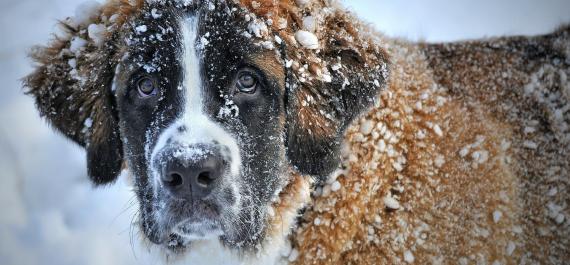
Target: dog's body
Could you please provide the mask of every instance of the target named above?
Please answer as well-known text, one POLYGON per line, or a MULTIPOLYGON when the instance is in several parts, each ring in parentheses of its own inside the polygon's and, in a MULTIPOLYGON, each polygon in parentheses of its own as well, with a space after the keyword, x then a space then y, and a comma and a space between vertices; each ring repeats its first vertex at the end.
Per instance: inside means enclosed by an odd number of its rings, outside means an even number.
POLYGON ((324 188, 326 196, 316 196, 309 211, 305 212, 301 229, 296 231, 296 245, 303 254, 298 264, 395 264, 414 261, 418 264, 537 264, 565 264, 570 256, 570 232, 567 215, 569 173, 569 100, 570 84, 565 76, 570 74, 569 61, 570 30, 566 28, 551 35, 531 38, 519 37, 450 44, 427 44, 413 45, 398 41, 390 42, 392 66, 389 88, 381 93, 381 103, 350 129, 346 137, 348 146, 343 163, 348 169, 331 179, 329 183, 337 179, 343 188, 331 193, 329 184, 324 188), (345 240, 330 240, 331 236, 345 240))
POLYGON ((562 263, 570 258, 569 185, 570 117, 570 29, 565 28, 545 37, 511 38, 453 44, 414 44, 385 38, 371 31, 333 1, 111 1, 96 11, 85 23, 66 22, 69 35, 34 53, 40 67, 25 80, 41 111, 61 132, 86 148, 90 177, 98 184, 112 182, 122 167, 132 173, 141 209, 140 225, 146 239, 166 249, 171 261, 215 262, 209 257, 215 255, 218 263, 264 264, 282 262, 305 264, 452 263, 562 263))

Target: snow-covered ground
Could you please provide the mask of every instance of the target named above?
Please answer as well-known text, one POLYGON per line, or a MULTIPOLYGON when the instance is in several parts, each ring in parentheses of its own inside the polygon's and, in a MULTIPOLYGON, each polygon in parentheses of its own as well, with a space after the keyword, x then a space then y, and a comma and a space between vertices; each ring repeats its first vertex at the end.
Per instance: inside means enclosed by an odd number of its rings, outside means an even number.
MULTIPOLYGON (((30 97, 22 95, 19 79, 28 73, 31 68, 25 54, 31 45, 45 43, 55 29, 54 25, 57 20, 73 14, 74 9, 83 0, 0 0, 0 92, 0 191, 0 264, 6 265, 45 264, 72 265, 93 264, 157 264, 158 260, 150 256, 145 249, 139 245, 137 231, 131 229, 130 223, 136 210, 134 198, 124 180, 120 180, 116 185, 103 188, 93 189, 87 179, 83 151, 54 132, 39 118, 30 97)), ((488 0, 472 1, 425 1, 351 0, 349 6, 388 35, 435 41, 442 41, 508 34, 538 34, 548 32, 563 22, 570 23, 570 0, 549 0, 545 1, 519 0, 497 1, 488 0)))

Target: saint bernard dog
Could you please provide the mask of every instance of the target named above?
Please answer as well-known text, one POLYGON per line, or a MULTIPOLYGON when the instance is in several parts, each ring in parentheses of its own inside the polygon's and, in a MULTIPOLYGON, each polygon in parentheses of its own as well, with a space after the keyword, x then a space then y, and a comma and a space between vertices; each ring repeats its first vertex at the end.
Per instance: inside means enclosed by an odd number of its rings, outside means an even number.
POLYGON ((27 93, 35 98, 38 109, 54 128, 85 149, 89 176, 95 185, 110 184, 124 171, 131 176, 140 209, 138 222, 143 240, 166 255, 166 263, 203 264, 567 264, 570 257, 570 27, 565 27, 545 36, 496 38, 455 43, 415 43, 378 34, 335 0, 109 0, 104 4, 86 3, 75 16, 60 22, 62 30, 48 45, 32 50, 36 70, 23 80, 27 93))

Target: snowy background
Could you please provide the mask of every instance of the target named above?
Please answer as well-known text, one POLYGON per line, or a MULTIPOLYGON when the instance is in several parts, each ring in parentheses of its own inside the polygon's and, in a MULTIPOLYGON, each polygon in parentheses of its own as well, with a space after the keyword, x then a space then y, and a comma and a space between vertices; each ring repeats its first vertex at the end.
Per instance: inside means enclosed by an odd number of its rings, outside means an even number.
MULTIPOLYGON (((75 7, 83 0, 0 0, 0 93, 0 237, 0 265, 48 264, 60 265, 157 264, 157 259, 151 258, 144 248, 138 245, 136 231, 131 231, 130 223, 135 210, 134 198, 124 180, 118 181, 116 185, 104 188, 93 189, 87 179, 83 151, 52 131, 37 115, 31 98, 22 95, 19 80, 32 70, 25 54, 32 44, 44 44, 53 32, 56 20, 73 14, 75 7)), ((561 24, 570 22, 570 1, 566 0, 494 0, 407 1, 367 0, 351 0, 349 6, 377 28, 391 36, 432 41, 448 41, 502 35, 547 33, 561 24)))

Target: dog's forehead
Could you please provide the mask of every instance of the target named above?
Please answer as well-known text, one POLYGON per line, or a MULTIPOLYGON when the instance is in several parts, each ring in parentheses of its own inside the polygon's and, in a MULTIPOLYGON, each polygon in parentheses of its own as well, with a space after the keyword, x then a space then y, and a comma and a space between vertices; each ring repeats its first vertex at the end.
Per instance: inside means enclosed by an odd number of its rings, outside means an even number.
POLYGON ((124 68, 119 69, 126 72, 126 77, 132 72, 142 68, 146 73, 151 74, 163 73, 175 70, 176 65, 182 65, 184 50, 191 45, 197 49, 202 67, 209 74, 204 79, 211 79, 216 77, 224 79, 227 75, 241 65, 253 65, 266 72, 268 76, 280 84, 285 84, 285 74, 278 49, 268 49, 257 39, 251 35, 251 23, 248 19, 249 13, 233 8, 218 6, 213 10, 208 6, 191 6, 183 8, 166 7, 162 5, 150 5, 138 16, 127 23, 128 29, 124 37, 124 49, 125 53, 122 60, 124 68), (197 30, 195 42, 191 44, 185 43, 184 36, 187 24, 191 22, 197 30))
POLYGON ((128 24, 128 30, 125 39, 127 49, 142 53, 148 53, 150 46, 167 49, 178 48, 182 44, 183 26, 191 18, 197 25, 197 43, 204 52, 208 47, 215 46, 217 50, 223 50, 237 44, 247 44, 247 24, 243 14, 234 10, 230 10, 221 6, 216 8, 223 10, 212 9, 207 6, 198 5, 194 5, 183 8, 159 5, 151 5, 146 8, 128 24))

